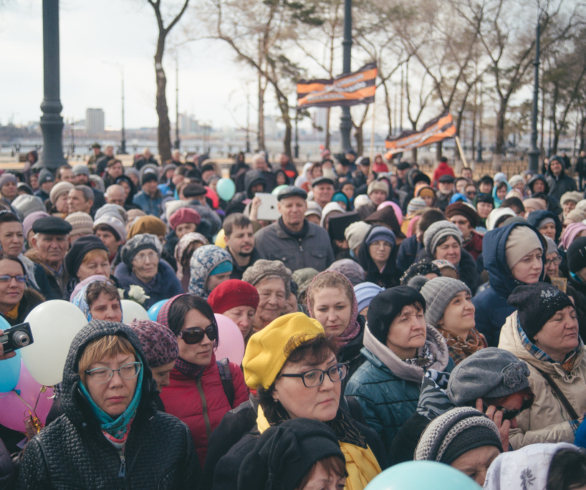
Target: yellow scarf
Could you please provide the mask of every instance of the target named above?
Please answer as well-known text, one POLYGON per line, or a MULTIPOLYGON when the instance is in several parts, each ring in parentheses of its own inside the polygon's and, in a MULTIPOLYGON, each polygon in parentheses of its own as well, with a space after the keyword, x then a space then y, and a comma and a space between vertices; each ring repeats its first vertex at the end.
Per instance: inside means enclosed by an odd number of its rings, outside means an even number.
MULTIPOLYGON (((382 471, 375 456, 369 447, 364 448, 345 442, 341 442, 340 447, 345 458, 346 462, 346 469, 348 473, 348 477, 346 480, 345 490, 363 490, 368 484, 372 480, 382 471)), ((271 426, 265 416, 261 406, 258 407, 257 426, 260 433, 262 433, 271 426)))
POLYGON ((4 316, 12 320, 16 320, 16 319, 18 316, 18 310, 20 303, 17 303, 12 309, 5 313, 3 313, 4 316))

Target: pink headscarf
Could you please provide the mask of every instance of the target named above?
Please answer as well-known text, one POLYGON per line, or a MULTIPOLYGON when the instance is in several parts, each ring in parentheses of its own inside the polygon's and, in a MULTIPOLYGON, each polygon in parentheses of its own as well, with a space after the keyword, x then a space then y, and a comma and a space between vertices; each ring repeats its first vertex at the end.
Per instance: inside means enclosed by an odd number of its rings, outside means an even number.
POLYGON ((410 237, 416 233, 416 224, 421 217, 421 215, 417 215, 412 218, 411 219, 409 223, 406 235, 408 237, 410 237))
POLYGON ((332 274, 336 274, 342 278, 348 283, 349 288, 352 292, 353 299, 352 300, 352 306, 351 317, 348 326, 336 340, 340 346, 344 346, 359 335, 361 327, 357 319, 359 313, 357 299, 352 285, 348 279, 342 274, 336 271, 330 270, 326 270, 316 275, 311 282, 307 290, 306 297, 307 295, 307 307, 310 317, 315 319, 314 313, 310 305, 310 298, 315 281, 320 276, 327 273, 332 274))
POLYGON ((581 222, 576 223, 572 223, 568 225, 561 236, 560 243, 564 250, 567 250, 571 244, 577 237, 581 232, 586 231, 586 225, 581 222))
POLYGON ((379 205, 377 209, 377 211, 389 206, 391 206, 393 209, 397 218, 399 225, 402 225, 403 219, 403 214, 401 209, 395 202, 389 201, 385 201, 379 205))

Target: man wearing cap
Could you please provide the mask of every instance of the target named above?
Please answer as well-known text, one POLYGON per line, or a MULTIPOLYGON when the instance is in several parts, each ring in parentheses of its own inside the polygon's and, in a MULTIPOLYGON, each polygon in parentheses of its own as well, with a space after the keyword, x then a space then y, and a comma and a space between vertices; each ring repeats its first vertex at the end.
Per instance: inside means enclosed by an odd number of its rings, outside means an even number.
POLYGON ((341 186, 345 182, 351 181, 351 165, 350 161, 345 158, 335 161, 334 170, 337 177, 337 184, 341 186))
POLYGON ((158 161, 155 158, 148 147, 145 147, 142 154, 140 158, 135 161, 134 166, 139 172, 145 165, 149 164, 153 164, 157 166, 159 165, 158 161))
POLYGON ((190 200, 192 204, 201 205, 207 207, 207 202, 205 198, 207 191, 203 185, 194 183, 190 184, 183 188, 183 195, 186 200, 190 200))
POLYGON ((87 162, 87 167, 94 171, 95 169, 96 164, 98 160, 105 156, 105 155, 101 150, 101 146, 99 143, 95 142, 91 147, 93 153, 92 154, 89 158, 87 162))
POLYGON ((437 198, 435 206, 443 212, 445 212, 450 200, 454 193, 454 182, 455 178, 451 175, 442 175, 438 180, 438 190, 436 194, 437 198))
POLYGON ((277 197, 278 201, 278 209, 282 216, 278 221, 258 231, 255 236, 257 249, 262 259, 282 261, 291 271, 311 267, 321 272, 325 270, 335 260, 328 234, 324 229, 306 220, 304 215, 307 208, 307 195, 303 189, 293 186, 289 186, 280 191, 277 197))
POLYGON ((312 188, 313 192, 314 200, 322 209, 331 201, 334 193, 334 181, 327 177, 323 176, 315 179, 312 183, 312 188))
POLYGON ((50 198, 50 193, 52 188, 54 184, 54 177, 50 170, 43 168, 40 172, 38 176, 38 180, 39 188, 34 195, 40 198, 44 202, 50 198))
POLYGON ((17 180, 14 174, 8 173, 4 173, 0 178, 0 192, 2 196, 2 201, 10 205, 17 195, 17 180))
POLYGON ((158 186, 158 174, 154 171, 147 171, 142 175, 141 182, 142 190, 134 196, 133 201, 134 204, 139 206, 147 215, 160 216, 163 196, 158 186))
POLYGON ((470 253, 476 261, 478 257, 482 252, 482 248, 483 236, 476 232, 475 229, 478 225, 478 215, 472 206, 461 201, 457 201, 446 208, 445 216, 450 221, 455 224, 461 231, 463 238, 462 247, 470 253))
POLYGON ((81 212, 91 215, 94 202, 94 191, 89 187, 85 185, 77 185, 69 191, 68 198, 68 213, 81 212))
POLYGON ((63 261, 66 253, 69 247, 69 234, 73 227, 63 219, 55 217, 45 217, 36 220, 33 224, 32 229, 34 233, 31 241, 33 249, 29 250, 25 255, 34 262, 43 266, 47 275, 52 295, 52 297, 47 299, 61 299, 65 290, 67 282, 69 278, 65 269, 63 261))
POLYGON ((96 210, 106 204, 103 192, 96 188, 91 185, 90 178, 90 172, 87 166, 82 164, 78 164, 72 168, 74 176, 74 181, 75 185, 83 185, 92 188, 94 195, 94 201, 92 209, 92 216, 96 210))
POLYGON ((400 189, 407 184, 407 173, 410 167, 409 163, 405 161, 402 161, 395 164, 396 166, 396 172, 397 180, 396 189, 400 189))

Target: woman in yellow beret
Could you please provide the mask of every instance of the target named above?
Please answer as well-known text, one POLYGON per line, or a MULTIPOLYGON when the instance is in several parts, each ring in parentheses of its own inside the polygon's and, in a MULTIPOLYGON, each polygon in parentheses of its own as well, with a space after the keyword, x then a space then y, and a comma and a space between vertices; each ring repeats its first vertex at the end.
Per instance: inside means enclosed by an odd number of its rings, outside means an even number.
POLYGON ((250 403, 238 410, 239 414, 227 413, 225 428, 232 427, 235 431, 222 430, 210 440, 210 455, 229 440, 234 440, 236 431, 243 435, 221 459, 216 456, 214 462, 209 457, 204 470, 206 482, 203 487, 210 486, 210 475, 213 475, 213 490, 236 490, 240 466, 244 458, 254 447, 260 434, 272 426, 277 426, 286 420, 303 418, 321 421, 330 427, 336 435, 345 458, 348 476, 345 488, 349 490, 361 490, 387 466, 386 456, 380 440, 375 432, 354 420, 346 410, 340 407, 342 380, 347 376, 347 365, 337 361, 337 343, 334 337, 327 336, 321 324, 302 313, 293 313, 279 318, 250 338, 243 361, 244 379, 249 388, 257 391, 255 403, 250 403), (242 427, 250 420, 255 422, 254 427, 242 427))

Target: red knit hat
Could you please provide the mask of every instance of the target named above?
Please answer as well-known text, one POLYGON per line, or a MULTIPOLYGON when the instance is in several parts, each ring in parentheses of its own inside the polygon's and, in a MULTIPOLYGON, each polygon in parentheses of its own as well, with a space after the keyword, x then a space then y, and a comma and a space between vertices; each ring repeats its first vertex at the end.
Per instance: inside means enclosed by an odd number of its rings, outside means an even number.
POLYGON ((169 223, 173 231, 178 225, 186 223, 194 223, 195 225, 199 225, 201 221, 201 218, 198 212, 191 208, 187 207, 183 207, 173 213, 169 219, 169 223))
POLYGON ((209 296, 208 301, 214 313, 221 314, 230 309, 240 306, 249 306, 256 309, 259 303, 259 295, 256 288, 250 284, 237 279, 231 279, 223 282, 215 288, 209 296))

